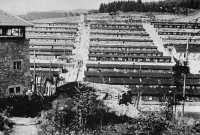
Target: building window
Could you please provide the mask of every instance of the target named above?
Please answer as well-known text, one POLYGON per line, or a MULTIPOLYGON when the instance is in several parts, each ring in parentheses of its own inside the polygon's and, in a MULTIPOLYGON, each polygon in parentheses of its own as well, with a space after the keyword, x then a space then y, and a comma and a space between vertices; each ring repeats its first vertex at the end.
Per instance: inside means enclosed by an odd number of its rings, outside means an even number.
POLYGON ((20 87, 16 87, 16 93, 20 93, 20 87))
POLYGON ((132 58, 128 58, 128 61, 132 61, 132 58))
POLYGON ((122 61, 122 58, 118 58, 119 61, 122 61))
POLYGON ((8 89, 7 94, 9 94, 15 95, 16 93, 16 95, 21 94, 23 86, 19 85, 11 85, 13 86, 8 86, 8 87, 7 91, 8 89))
POLYGON ((90 57, 90 60, 96 60, 96 57, 90 57))
POLYGON ((23 36, 22 29, 20 28, 9 28, 8 30, 7 28, 6 35, 7 36, 15 36, 19 37, 23 36))
POLYGON ((104 58, 101 60, 106 61, 106 57, 102 57, 104 58))
POLYGON ((21 69, 21 61, 16 61, 14 62, 13 63, 13 69, 21 69))
POLYGON ((149 101, 151 101, 153 100, 152 96, 149 96, 148 100, 149 98, 149 101))
POLYGON ((11 61, 10 68, 11 71, 16 70, 22 70, 23 68, 23 60, 22 59, 19 59, 11 61))
POLYGON ((115 61, 115 58, 111 58, 111 61, 115 61))
POLYGON ((0 36, 4 35, 3 34, 3 32, 1 28, 0 30, 0 36))
POLYGON ((145 60, 149 62, 151 60, 148 58, 145 60))
POLYGON ((9 88, 9 94, 14 94, 14 88, 9 88))

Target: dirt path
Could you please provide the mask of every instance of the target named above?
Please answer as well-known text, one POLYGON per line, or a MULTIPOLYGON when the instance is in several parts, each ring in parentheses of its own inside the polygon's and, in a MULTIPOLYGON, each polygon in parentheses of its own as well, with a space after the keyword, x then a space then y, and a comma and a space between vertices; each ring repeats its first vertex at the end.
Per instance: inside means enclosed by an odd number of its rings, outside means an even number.
POLYGON ((83 26, 79 28, 80 31, 79 36, 80 38, 76 46, 76 49, 74 49, 75 58, 76 60, 74 68, 71 69, 69 74, 67 78, 68 78, 67 82, 82 81, 83 81, 85 68, 86 68, 86 61, 88 60, 89 46, 89 27, 83 26))
POLYGON ((36 120, 33 118, 25 118, 13 117, 12 119, 11 117, 11 122, 12 120, 15 124, 11 131, 6 135, 38 135, 37 131, 38 132, 36 125, 37 125, 37 124, 36 120))

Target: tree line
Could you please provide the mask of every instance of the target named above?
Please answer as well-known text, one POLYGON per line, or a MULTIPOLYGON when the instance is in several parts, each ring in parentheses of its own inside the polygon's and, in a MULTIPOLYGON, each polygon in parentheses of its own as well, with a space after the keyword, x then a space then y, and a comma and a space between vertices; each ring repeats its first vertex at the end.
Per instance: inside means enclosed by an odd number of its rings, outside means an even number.
POLYGON ((141 12, 160 12, 177 13, 186 13, 190 10, 187 9, 200 9, 200 1, 198 0, 167 0, 156 2, 146 2, 144 3, 140 0, 136 0, 138 1, 116 1, 108 3, 102 3, 99 8, 99 12, 104 13, 121 11, 124 12, 134 12, 132 11, 141 12))

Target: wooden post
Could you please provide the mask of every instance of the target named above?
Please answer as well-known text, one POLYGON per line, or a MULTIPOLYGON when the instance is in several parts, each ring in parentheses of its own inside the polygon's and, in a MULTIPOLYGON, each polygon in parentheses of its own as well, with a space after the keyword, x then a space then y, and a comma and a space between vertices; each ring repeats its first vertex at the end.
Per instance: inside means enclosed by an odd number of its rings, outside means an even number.
POLYGON ((50 60, 50 64, 48 65, 50 65, 49 78, 50 80, 51 78, 51 58, 50 60))
POLYGON ((137 105, 137 109, 138 109, 140 100, 141 92, 138 93, 137 105))
POLYGON ((40 90, 39 90, 41 93, 41 88, 42 78, 41 71, 41 67, 39 68, 40 70, 40 90))
POLYGON ((35 89, 36 85, 36 83, 35 85, 36 81, 35 78, 36 80, 35 75, 36 75, 35 70, 36 63, 35 62, 36 55, 35 54, 35 48, 34 51, 34 68, 33 81, 33 88, 34 86, 33 91, 34 95, 36 92, 36 87, 35 89))
MULTIPOLYGON (((189 16, 189 10, 190 8, 188 6, 187 11, 187 16, 189 16)), ((190 0, 188 0, 188 5, 190 5, 190 0)))
POLYGON ((188 61, 188 53, 189 43, 190 39, 187 39, 186 54, 185 57, 185 61, 188 61))
MULTIPOLYGON (((186 87, 185 89, 186 85, 186 73, 184 73, 183 76, 184 76, 184 80, 183 93, 183 98, 182 111, 182 121, 184 117, 185 100, 185 91, 186 87)), ((187 62, 188 60, 188 53, 189 43, 190 39, 188 37, 186 49, 185 61, 187 62)), ((184 64, 184 66, 185 66, 185 65, 184 64)))
POLYGON ((176 93, 174 93, 174 113, 175 115, 174 120, 174 124, 177 116, 176 113, 176 93))
POLYGON ((135 100, 134 106, 136 107, 137 103, 137 97, 136 95, 135 100))
POLYGON ((35 81, 36 79, 35 84, 35 94, 37 94, 38 88, 38 73, 35 77, 35 81))
POLYGON ((141 72, 141 68, 140 59, 138 59, 139 68, 139 72, 141 72))
POLYGON ((185 94, 186 80, 186 74, 184 72, 184 80, 183 93, 183 98, 182 111, 182 121, 184 117, 184 113, 185 103, 185 94))

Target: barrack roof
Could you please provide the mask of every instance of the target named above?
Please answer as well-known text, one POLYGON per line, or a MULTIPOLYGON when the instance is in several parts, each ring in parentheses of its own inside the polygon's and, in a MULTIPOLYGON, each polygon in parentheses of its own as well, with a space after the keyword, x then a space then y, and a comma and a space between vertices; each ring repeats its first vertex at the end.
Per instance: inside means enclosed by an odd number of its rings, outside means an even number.
MULTIPOLYGON (((189 53, 200 53, 200 47, 197 43, 197 45, 189 45, 188 50, 189 53)), ((179 44, 181 45, 176 45, 174 46, 177 52, 186 52, 186 45, 182 44, 184 45, 179 44)))
POLYGON ((30 26, 34 25, 30 23, 29 22, 22 19, 16 16, 10 14, 0 9, 0 26, 30 26))

